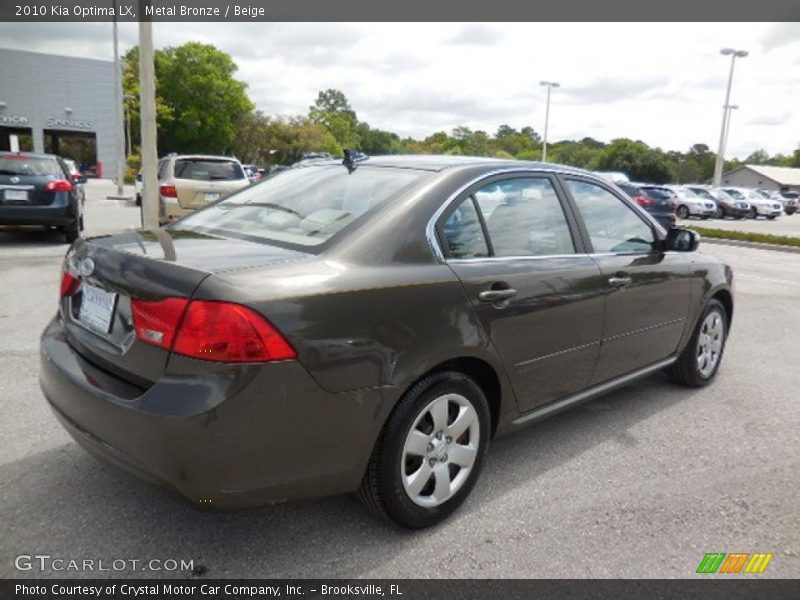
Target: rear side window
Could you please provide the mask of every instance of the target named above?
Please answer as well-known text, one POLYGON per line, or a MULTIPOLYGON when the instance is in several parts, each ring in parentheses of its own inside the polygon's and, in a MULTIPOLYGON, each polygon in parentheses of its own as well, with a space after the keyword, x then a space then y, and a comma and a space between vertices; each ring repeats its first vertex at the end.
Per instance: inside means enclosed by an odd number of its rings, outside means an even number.
POLYGON ((568 223, 551 181, 543 176, 504 180, 476 192, 475 197, 485 222, 494 255, 500 257, 525 256, 539 256, 573 254, 575 250, 568 223))
POLYGON ((459 259, 489 257, 489 251, 482 227, 479 215, 473 197, 468 197, 450 213, 443 223, 442 228, 450 257, 459 259))
POLYGON ((179 159, 175 161, 174 172, 175 178, 208 181, 223 181, 244 179, 245 175, 241 166, 237 161, 204 159, 179 159))
POLYGON ((0 174, 11 176, 32 176, 43 177, 64 178, 66 174, 59 163, 54 158, 38 157, 34 157, 23 155, 9 155, 7 156, 0 156, 0 174))
POLYGON ((545 256, 574 254, 575 248, 568 223, 560 202, 551 181, 545 177, 528 177, 503 180, 486 185, 464 200, 445 218, 441 227, 450 258, 479 258, 488 256, 503 257, 545 256), (488 239, 484 234, 484 226, 488 239))
POLYGON ((260 242, 280 242, 307 247, 320 245, 358 218, 429 176, 428 172, 409 169, 375 168, 363 165, 351 173, 341 165, 289 169, 234 194, 178 221, 172 228, 260 242))
POLYGON ((589 182, 567 179, 567 185, 580 212, 589 234, 595 253, 614 253, 651 252, 655 241, 653 230, 633 209, 616 196, 604 188, 589 182))

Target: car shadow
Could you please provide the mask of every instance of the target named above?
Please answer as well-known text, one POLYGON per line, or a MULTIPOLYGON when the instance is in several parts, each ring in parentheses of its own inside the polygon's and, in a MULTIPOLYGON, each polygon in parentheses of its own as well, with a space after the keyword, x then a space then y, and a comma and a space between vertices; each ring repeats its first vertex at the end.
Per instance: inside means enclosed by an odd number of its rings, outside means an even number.
MULTIPOLYGON (((196 573, 208 578, 247 577, 299 578, 303 577, 352 578, 369 575, 405 551, 439 547, 442 536, 455 538, 472 533, 475 520, 498 509, 505 495, 524 485, 535 491, 537 479, 568 464, 598 444, 616 443, 627 446, 640 443, 628 431, 638 423, 677 403, 691 401, 692 391, 671 385, 660 373, 515 434, 494 441, 481 477, 470 499, 450 520, 434 528, 410 533, 371 517, 352 495, 231 512, 201 510, 90 457, 73 441, 0 467, 0 502, 7 528, 0 550, 0 577, 63 577, 63 572, 16 571, 13 566, 16 554, 41 552, 69 559, 167 558, 192 560, 196 573)), ((125 570, 101 575, 193 578, 192 572, 163 573, 125 570)), ((91 577, 97 573, 69 572, 70 577, 91 577)))
POLYGON ((38 246, 46 247, 55 246, 62 246, 66 249, 67 245, 64 236, 63 232, 56 229, 45 229, 42 227, 16 227, 12 228, 6 227, 0 227, 0 244, 4 247, 16 247, 20 248, 38 246))

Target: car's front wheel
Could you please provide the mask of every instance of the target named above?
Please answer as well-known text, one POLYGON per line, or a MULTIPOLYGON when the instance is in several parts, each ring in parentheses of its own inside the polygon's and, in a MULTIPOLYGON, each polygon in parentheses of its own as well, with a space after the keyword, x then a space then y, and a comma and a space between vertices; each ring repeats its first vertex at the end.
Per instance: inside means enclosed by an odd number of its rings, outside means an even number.
POLYGON ((680 205, 676 210, 676 216, 681 219, 688 219, 690 215, 690 212, 688 208, 684 205, 680 205))
POLYGON ((431 526, 443 520, 458 508, 470 493, 480 472, 490 439, 490 413, 485 393, 471 378, 459 372, 448 371, 432 374, 416 384, 401 400, 388 420, 373 452, 359 491, 359 497, 369 509, 403 527, 415 529, 431 526))
POLYGON ((729 320, 725 307, 717 299, 712 299, 706 307, 697 323, 692 338, 671 368, 670 373, 673 379, 682 384, 692 387, 701 387, 709 384, 717 374, 722 358, 727 338, 729 320))

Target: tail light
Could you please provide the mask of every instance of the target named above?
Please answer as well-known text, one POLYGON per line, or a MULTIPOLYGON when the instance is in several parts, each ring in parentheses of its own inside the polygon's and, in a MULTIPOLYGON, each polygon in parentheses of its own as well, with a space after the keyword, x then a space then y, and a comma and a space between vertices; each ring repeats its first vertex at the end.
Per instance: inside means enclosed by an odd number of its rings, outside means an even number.
POLYGON ((165 184, 160 186, 160 194, 165 197, 177 198, 177 193, 175 185, 167 185, 165 184))
POLYGON ((135 332, 138 339, 144 342, 170 350, 177 330, 189 300, 184 298, 167 298, 159 301, 148 301, 136 299, 130 300, 135 332))
POLYGON ((65 268, 62 272, 60 291, 60 298, 64 298, 72 295, 77 292, 78 288, 80 285, 80 280, 66 269, 65 268))
POLYGON ((48 182, 44 187, 45 191, 58 192, 70 192, 72 189, 72 183, 66 180, 54 180, 48 182))
POLYGON ((200 300, 190 300, 179 298, 168 298, 160 301, 132 300, 132 309, 136 334, 139 340, 167 349, 179 354, 198 359, 221 362, 264 362, 296 358, 296 352, 282 334, 263 317, 251 309, 238 304, 200 300))
POLYGON ((80 183, 82 176, 80 173, 73 173, 72 176, 73 182, 78 183, 80 183))
POLYGON ((654 201, 648 197, 643 195, 637 195, 632 199, 638 204, 643 207, 649 207, 653 205, 654 201))

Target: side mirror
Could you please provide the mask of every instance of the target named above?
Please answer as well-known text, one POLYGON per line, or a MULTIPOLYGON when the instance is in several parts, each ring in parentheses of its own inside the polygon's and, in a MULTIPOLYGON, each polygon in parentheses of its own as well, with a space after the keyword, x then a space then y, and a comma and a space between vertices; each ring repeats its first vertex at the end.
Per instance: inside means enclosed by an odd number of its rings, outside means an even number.
POLYGON ((696 232, 692 230, 675 227, 669 229, 664 245, 666 251, 687 252, 692 252, 697 250, 700 242, 700 235, 696 232))

